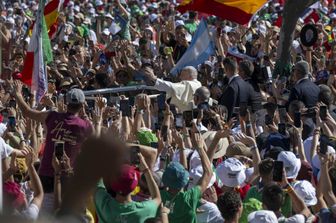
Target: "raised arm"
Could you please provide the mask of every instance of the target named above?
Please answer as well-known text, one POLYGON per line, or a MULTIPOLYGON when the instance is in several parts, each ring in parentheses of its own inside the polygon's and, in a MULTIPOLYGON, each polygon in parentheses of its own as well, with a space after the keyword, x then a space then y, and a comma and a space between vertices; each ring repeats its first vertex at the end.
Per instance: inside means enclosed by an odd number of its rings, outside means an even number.
POLYGON ((33 164, 36 159, 36 157, 33 149, 31 148, 29 148, 29 155, 28 153, 25 159, 26 159, 26 163, 28 168, 28 172, 31 182, 32 188, 34 192, 34 197, 32 201, 32 203, 33 203, 40 209, 41 207, 44 195, 42 184, 38 175, 33 164))
POLYGON ((18 81, 15 81, 14 84, 14 94, 19 107, 21 110, 24 116, 25 116, 29 118, 40 122, 43 123, 45 122, 49 113, 49 111, 45 112, 38 111, 30 108, 26 103, 24 100, 22 93, 22 83, 18 81))
POLYGON ((143 156, 139 152, 140 167, 140 171, 144 173, 148 187, 150 194, 154 202, 159 206, 161 202, 161 198, 159 189, 152 175, 151 170, 148 166, 143 156))
MULTIPOLYGON (((206 190, 209 183, 211 179, 213 172, 212 174, 211 164, 209 159, 206 153, 204 147, 204 143, 201 134, 198 132, 194 132, 192 137, 193 137, 196 144, 196 148, 201 160, 203 170, 203 174, 197 185, 200 187, 201 193, 202 193, 206 190)), ((196 130, 197 129, 195 125, 194 126, 194 130, 196 130)))
POLYGON ((305 216, 307 218, 312 214, 304 202, 296 193, 292 186, 287 181, 285 169, 283 169, 283 179, 282 186, 287 189, 287 193, 290 197, 292 201, 294 212, 297 214, 301 214, 305 216))
POLYGON ((320 188, 327 203, 329 207, 336 204, 336 198, 333 192, 332 187, 332 186, 328 171, 329 170, 328 165, 329 163, 328 156, 321 154, 319 154, 319 156, 321 163, 321 176, 319 182, 321 182, 320 184, 320 188))

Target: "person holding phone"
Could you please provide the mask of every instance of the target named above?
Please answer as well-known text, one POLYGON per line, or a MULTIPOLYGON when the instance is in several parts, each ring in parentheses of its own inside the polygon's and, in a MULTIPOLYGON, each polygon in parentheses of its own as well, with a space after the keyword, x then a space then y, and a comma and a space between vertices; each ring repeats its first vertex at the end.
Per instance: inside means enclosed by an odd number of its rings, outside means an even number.
MULTIPOLYGON (((56 141, 64 141, 64 152, 69 156, 72 166, 74 165, 76 158, 80 151, 81 143, 93 132, 93 128, 90 122, 86 119, 80 117, 80 111, 83 109, 85 101, 85 96, 82 90, 76 88, 72 89, 66 94, 67 112, 64 113, 52 111, 38 111, 31 108, 25 101, 22 94, 22 83, 18 81, 14 81, 14 92, 18 105, 24 116, 36 121, 46 124, 47 128, 45 147, 39 170, 39 174, 45 194, 52 199, 54 187, 53 185, 54 177, 54 170, 52 166, 52 158, 54 151, 56 141)), ((52 207, 49 209, 51 212, 52 207)))

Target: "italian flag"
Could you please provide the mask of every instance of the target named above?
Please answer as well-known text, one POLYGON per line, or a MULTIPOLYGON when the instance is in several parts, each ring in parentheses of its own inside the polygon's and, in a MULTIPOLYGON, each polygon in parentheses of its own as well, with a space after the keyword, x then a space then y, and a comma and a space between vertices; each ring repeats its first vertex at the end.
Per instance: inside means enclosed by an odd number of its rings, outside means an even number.
POLYGON ((45 0, 39 2, 39 8, 33 30, 28 49, 24 63, 24 67, 22 73, 22 82, 31 87, 31 91, 36 93, 36 98, 39 102, 47 90, 47 74, 45 64, 50 63, 53 59, 51 46, 50 41, 48 34, 46 22, 44 14, 44 10, 45 0))

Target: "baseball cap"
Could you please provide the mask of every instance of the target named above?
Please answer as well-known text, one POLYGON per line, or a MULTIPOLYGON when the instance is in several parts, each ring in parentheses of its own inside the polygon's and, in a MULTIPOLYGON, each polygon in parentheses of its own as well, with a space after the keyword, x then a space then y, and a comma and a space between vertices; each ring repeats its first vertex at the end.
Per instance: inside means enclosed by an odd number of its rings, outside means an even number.
MULTIPOLYGON (((227 138, 223 138, 218 142, 217 147, 215 151, 214 159, 217 159, 224 156, 226 154, 228 146, 229 146, 229 142, 228 142, 227 138)), ((216 134, 216 131, 208 131, 202 134, 202 138, 203 138, 205 143, 207 146, 207 148, 209 148, 216 134)))
POLYGON ((165 186, 172 189, 180 189, 186 186, 189 180, 189 174, 182 165, 178 162, 171 162, 167 167, 164 172, 162 177, 162 181, 164 185, 165 186))
POLYGON ((250 150, 246 145, 241 142, 234 142, 230 144, 227 149, 226 154, 228 157, 232 157, 238 155, 246 156, 248 157, 252 157, 252 154, 250 150))
POLYGON ((304 202, 307 206, 312 206, 316 205, 317 201, 316 192, 316 190, 311 183, 305 180, 301 181, 299 181, 295 182, 294 187, 295 192, 298 194, 298 195, 304 202))
POLYGON ((3 185, 3 190, 4 202, 8 204, 12 204, 12 207, 17 208, 19 208, 23 206, 25 202, 25 196, 21 189, 20 185, 14 182, 5 182, 3 185))
POLYGON ((73 88, 75 89, 72 89, 68 92, 66 96, 66 100, 68 104, 80 104, 85 103, 85 96, 83 91, 77 88, 73 88))
POLYGON ((248 222, 251 223, 278 223, 278 220, 274 212, 266 210, 261 210, 259 211, 255 211, 248 215, 248 222))
POLYGON ((175 23, 175 27, 184 26, 185 26, 185 24, 183 20, 176 20, 175 23))
MULTIPOLYGON (((201 165, 200 165, 195 168, 190 170, 189 175, 190 176, 189 179, 188 189, 190 189, 195 186, 197 185, 203 174, 203 169, 201 165)), ((216 179, 216 177, 214 173, 212 173, 212 176, 210 181, 207 187, 208 188, 209 188, 215 183, 216 179)))
POLYGON ((21 80, 22 78, 22 73, 18 72, 14 72, 12 75, 13 79, 16 80, 21 80))
POLYGON ((235 187, 241 185, 245 181, 246 177, 245 170, 246 168, 238 159, 234 158, 228 158, 223 162, 216 168, 216 172, 219 178, 223 184, 224 185, 228 187, 235 187))
POLYGON ((115 192, 125 196, 129 194, 135 189, 138 184, 139 179, 139 175, 138 171, 136 171, 135 167, 126 164, 122 166, 122 169, 120 175, 117 180, 111 183, 110 185, 112 190, 115 192))
POLYGON ((77 13, 74 17, 79 19, 83 21, 85 17, 84 16, 82 13, 77 13))
POLYGON ((293 152, 287 151, 283 151, 279 153, 277 160, 283 162, 286 173, 287 179, 295 179, 298 175, 299 171, 301 167, 301 163, 300 159, 297 158, 293 152))

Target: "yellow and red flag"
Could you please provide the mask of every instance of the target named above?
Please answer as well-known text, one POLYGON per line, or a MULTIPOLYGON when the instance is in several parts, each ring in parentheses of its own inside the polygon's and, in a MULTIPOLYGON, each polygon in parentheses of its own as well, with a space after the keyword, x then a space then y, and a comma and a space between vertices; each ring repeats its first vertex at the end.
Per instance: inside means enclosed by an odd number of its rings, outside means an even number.
MULTIPOLYGON (((49 37, 52 38, 56 32, 57 30, 57 20, 59 13, 60 0, 52 0, 46 5, 44 11, 44 15, 47 27, 49 37)), ((31 34, 33 29, 34 23, 33 23, 30 30, 30 34, 31 34)), ((63 2, 62 0, 61 3, 63 2)))
POLYGON ((261 7, 269 1, 267 0, 183 0, 177 9, 182 13, 189 11, 196 11, 214 15, 230 21, 232 21, 241 24, 247 24, 251 18, 261 7))

